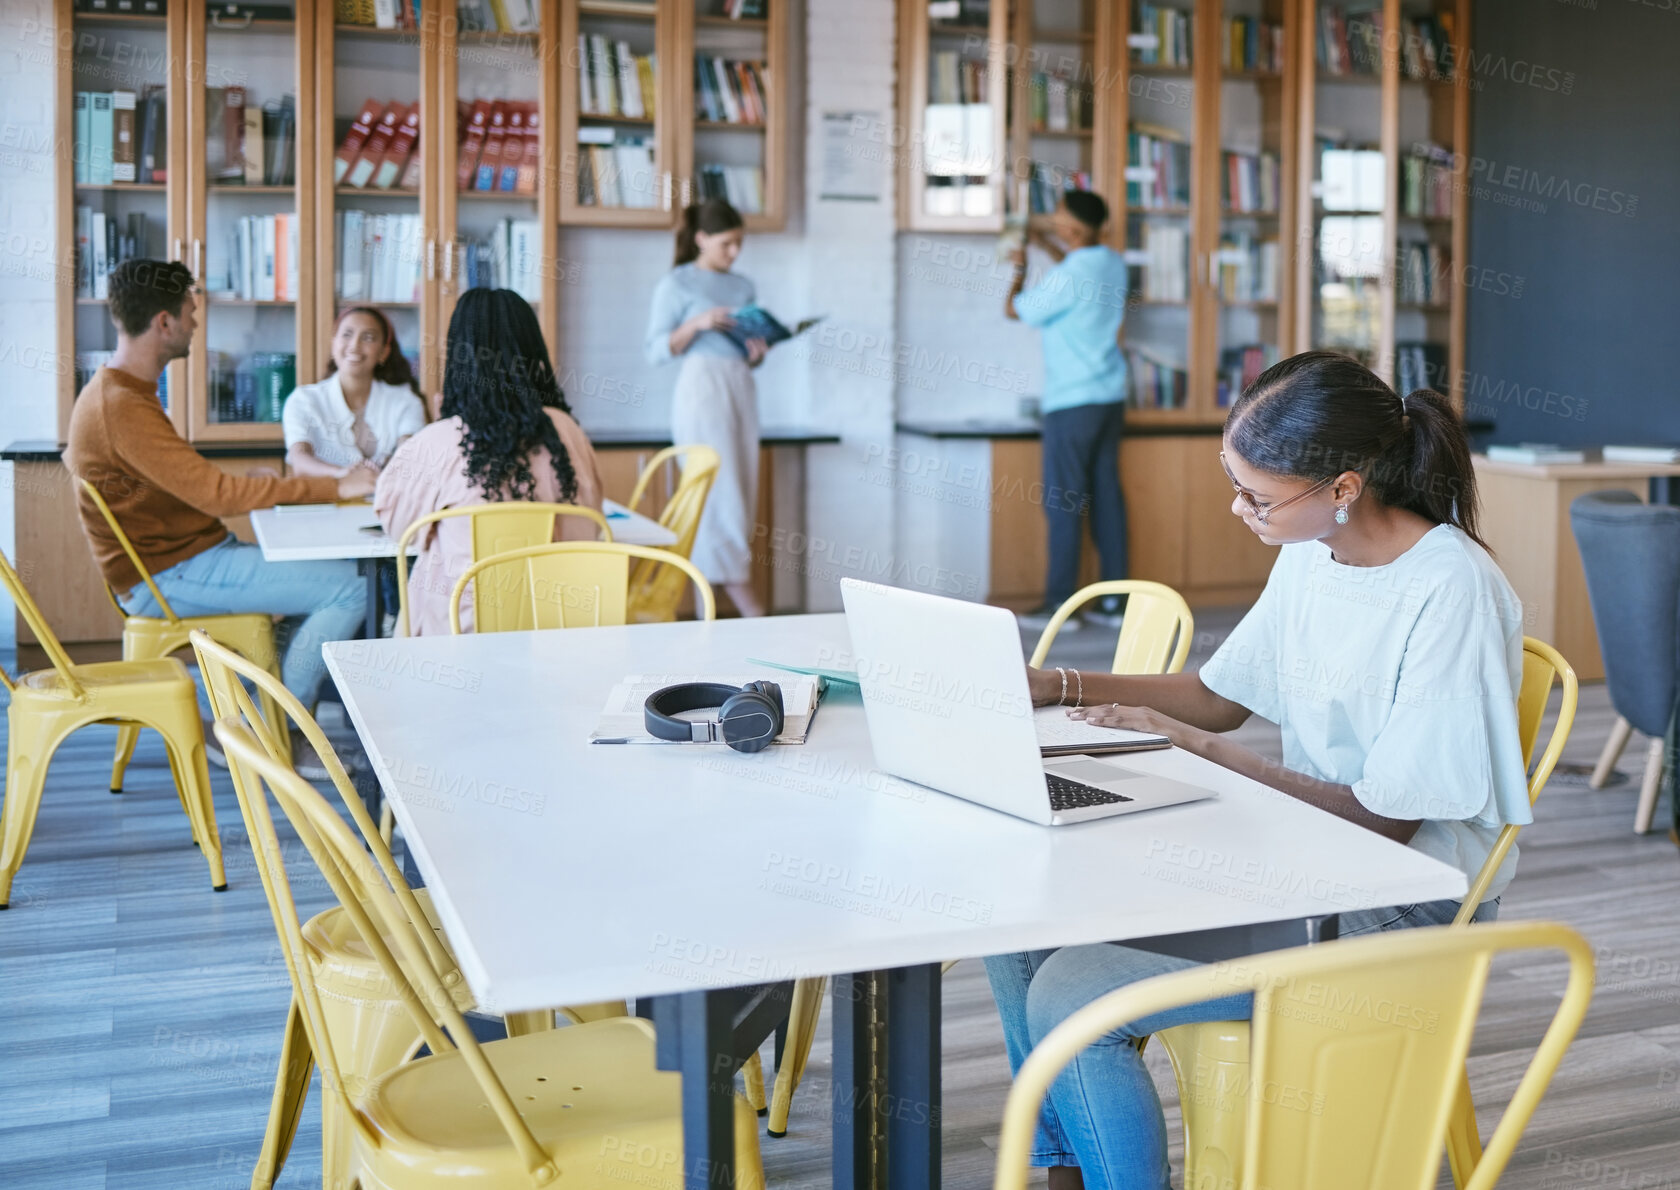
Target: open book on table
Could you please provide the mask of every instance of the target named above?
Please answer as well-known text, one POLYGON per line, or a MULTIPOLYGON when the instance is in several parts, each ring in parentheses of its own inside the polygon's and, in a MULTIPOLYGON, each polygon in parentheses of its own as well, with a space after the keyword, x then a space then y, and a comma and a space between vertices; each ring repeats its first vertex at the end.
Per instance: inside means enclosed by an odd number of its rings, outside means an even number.
MULTIPOLYGON (((781 687, 784 713, 783 729, 773 742, 777 744, 805 744, 820 699, 821 681, 814 675, 796 675, 759 671, 724 675, 677 674, 673 675, 644 674, 628 676, 613 687, 590 738, 591 742, 636 742, 663 743, 645 731, 644 705, 648 697, 664 687, 677 684, 702 682, 717 683, 739 688, 753 681, 772 681, 781 687)), ((717 708, 689 713, 686 717, 700 719, 717 717, 717 708)))

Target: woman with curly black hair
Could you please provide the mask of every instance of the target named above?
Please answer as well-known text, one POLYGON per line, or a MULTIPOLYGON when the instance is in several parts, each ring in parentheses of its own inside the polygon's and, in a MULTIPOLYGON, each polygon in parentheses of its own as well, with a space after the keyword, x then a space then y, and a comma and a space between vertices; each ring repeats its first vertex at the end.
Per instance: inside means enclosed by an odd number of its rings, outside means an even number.
MULTIPOLYGON (((375 495, 375 510, 387 533, 395 537, 420 516, 446 508, 501 501, 566 502, 600 510, 603 494, 594 451, 571 413, 555 377, 534 311, 512 290, 475 288, 461 294, 450 322, 439 419, 402 444, 381 473, 375 495)), ((466 517, 431 525, 418 536, 420 554, 413 564, 407 629, 410 636, 448 632, 448 602, 454 583, 472 562, 471 531, 466 517)), ((559 518, 554 540, 596 537, 595 525, 580 517, 559 518)), ((470 587, 461 602, 462 627, 472 628, 470 587)))

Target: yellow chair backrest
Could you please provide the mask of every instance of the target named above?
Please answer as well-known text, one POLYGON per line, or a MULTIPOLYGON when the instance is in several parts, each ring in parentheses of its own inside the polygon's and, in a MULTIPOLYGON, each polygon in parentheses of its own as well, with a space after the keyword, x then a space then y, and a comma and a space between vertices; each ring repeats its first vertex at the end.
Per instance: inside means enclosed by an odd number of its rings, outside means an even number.
POLYGON ((474 583, 474 628, 479 632, 622 625, 626 623, 628 582, 632 560, 643 559, 676 569, 693 582, 697 590, 702 620, 715 619, 715 598, 709 583, 689 560, 652 547, 606 542, 561 542, 515 550, 476 562, 458 579, 451 594, 450 613, 452 632, 461 633, 460 602, 468 582, 474 583))
MULTIPOLYGON (((689 559, 702 515, 721 461, 716 450, 706 445, 688 444, 668 447, 655 454, 641 473, 627 506, 636 510, 658 473, 674 459, 681 467, 679 483, 659 515, 659 523, 674 534, 677 540, 663 549, 689 559)), ((682 573, 652 560, 642 560, 633 568, 629 583, 631 613, 642 621, 674 619, 686 582, 682 573)))
MULTIPOLYGON (((113 533, 119 545, 148 588, 166 620, 172 624, 179 624, 180 620, 163 594, 110 508, 96 487, 88 480, 84 478, 79 481, 86 494, 90 497, 113 533)), ((126 618, 128 614, 117 601, 115 592, 107 584, 106 589, 108 597, 120 615, 126 618)))
MULTIPOLYGON (((67 692, 79 702, 86 697, 86 692, 75 675, 75 666, 17 573, 4 554, 0 551, 0 581, 14 602, 26 625, 33 634, 59 676, 67 692)), ((0 680, 9 692, 17 688, 11 677, 0 670, 0 680)))
POLYGON ((1088 585, 1063 603, 1042 632, 1029 662, 1034 667, 1042 666, 1054 640, 1068 618, 1089 601, 1111 595, 1127 595, 1127 605, 1110 672, 1137 675, 1181 672, 1189 655, 1194 631, 1194 616, 1181 594, 1168 585, 1146 580, 1111 580, 1088 585))
POLYGON ((1038 1107, 1056 1076, 1082 1050, 1120 1025, 1178 1007, 1247 991, 1254 992, 1252 1066, 1244 1086, 1197 1088, 1247 1106, 1244 1168, 1234 1171, 1233 1188, 1288 1187, 1292 1190, 1428 1190, 1436 1185, 1447 1122, 1494 954, 1518 950, 1559 949, 1568 957, 1569 977, 1562 1001, 1468 1185, 1470 1190, 1486 1190, 1495 1183, 1586 1013, 1593 986, 1593 954, 1582 936, 1563 925, 1526 922, 1407 930, 1209 964, 1130 985, 1096 1000, 1057 1026, 1024 1061, 1007 1100, 997 1166, 996 1190, 1022 1190, 1038 1107))
POLYGON ((400 625, 405 633, 408 619, 407 569, 409 548, 415 537, 427 526, 458 517, 470 517, 473 561, 479 561, 503 552, 552 541, 556 518, 560 516, 580 516, 595 523, 603 541, 612 541, 612 533, 604 515, 597 510, 579 505, 536 502, 497 502, 443 509, 419 517, 404 530, 398 542, 397 567, 400 625))
MULTIPOLYGON (((1525 767, 1529 773, 1528 792, 1532 807, 1551 775, 1570 734, 1578 703, 1578 682, 1572 666, 1547 643, 1525 635, 1523 675, 1517 704, 1519 733, 1525 767), (1562 684, 1562 699, 1557 720, 1547 746, 1538 763, 1532 761, 1554 679, 1562 684)), ((1516 823, 1503 826, 1493 848, 1466 894, 1453 924, 1466 925, 1473 917, 1521 829, 1516 823)))
MULTIPOLYGON (((289 756, 244 685, 248 682, 277 702, 292 725, 296 726, 319 754, 338 796, 410 919, 418 923, 428 920, 328 739, 300 701, 272 674, 210 638, 198 629, 189 634, 216 720, 240 722, 276 763, 287 764, 289 756)), ((435 970, 452 983, 461 978, 453 958, 429 928, 418 932, 435 970)), ((247 796, 254 796, 251 788, 240 789, 244 775, 236 770, 232 774, 243 812, 247 796)), ((251 838, 254 847, 258 836, 252 829, 251 838)))
POLYGON ((339 1098, 348 1118, 368 1143, 377 1143, 368 1122, 355 1106, 366 1088, 348 1083, 333 1049, 323 1007, 313 979, 307 977, 308 958, 296 904, 292 898, 264 788, 273 795, 376 962, 434 1055, 457 1049, 477 1082, 483 1105, 492 1109, 536 1186, 555 1181, 558 1172, 521 1117, 507 1089, 494 1072, 428 958, 421 934, 393 891, 387 877, 324 798, 292 770, 271 756, 248 727, 231 718, 219 721, 214 730, 238 779, 236 786, 264 879, 308 1040, 321 1071, 324 1093, 339 1098))

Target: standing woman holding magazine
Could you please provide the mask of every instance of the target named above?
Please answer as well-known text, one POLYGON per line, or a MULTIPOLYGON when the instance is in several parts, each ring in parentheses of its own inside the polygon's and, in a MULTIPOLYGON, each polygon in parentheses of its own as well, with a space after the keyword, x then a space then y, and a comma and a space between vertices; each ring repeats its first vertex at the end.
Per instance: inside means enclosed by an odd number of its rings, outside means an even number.
POLYGON ((727 201, 715 198, 685 208, 676 236, 675 267, 661 279, 654 293, 645 348, 649 361, 658 365, 682 358, 672 402, 672 441, 710 445, 720 455, 720 467, 699 525, 691 560, 713 584, 722 586, 742 617, 766 614, 751 583, 751 534, 758 493, 759 427, 756 390, 751 370, 762 361, 768 348, 763 339, 747 339, 744 347, 728 334, 733 312, 756 301, 753 281, 731 271, 745 238, 741 216, 727 201))

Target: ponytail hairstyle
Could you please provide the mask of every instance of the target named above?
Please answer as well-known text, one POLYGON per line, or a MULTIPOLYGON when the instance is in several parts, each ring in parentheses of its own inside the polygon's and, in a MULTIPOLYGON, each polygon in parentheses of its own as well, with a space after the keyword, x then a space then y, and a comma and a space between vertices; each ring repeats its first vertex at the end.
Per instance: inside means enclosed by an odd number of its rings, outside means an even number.
POLYGON ((674 265, 678 266, 692 262, 700 256, 696 233, 716 234, 742 228, 744 224, 741 216, 735 208, 723 198, 715 197, 684 207, 681 222, 676 232, 674 265))
POLYGON ((1268 473, 1318 482, 1351 470, 1363 474, 1367 492, 1382 504, 1411 511, 1436 524, 1452 524, 1487 550, 1477 528, 1478 502, 1468 440, 1461 421, 1445 397, 1431 390, 1418 390, 1403 398, 1363 365, 1348 356, 1328 351, 1313 351, 1287 358, 1263 372, 1231 407, 1223 430, 1229 446, 1248 464, 1268 473))
POLYGON ((527 457, 539 446, 546 447, 558 481, 561 502, 572 502, 577 494, 577 476, 572 462, 546 407, 571 412, 556 379, 535 313, 522 297, 512 290, 475 287, 459 295, 448 330, 440 416, 461 418, 467 477, 490 498, 535 499, 536 488, 527 457))
MULTIPOLYGON (((334 338, 344 320, 352 314, 364 314, 373 318, 380 326, 385 342, 390 348, 384 360, 374 368, 373 376, 376 380, 399 387, 406 386, 425 402, 408 359, 402 354, 393 326, 384 312, 373 306, 356 305, 344 308, 335 319, 333 330, 334 338)), ((326 374, 331 377, 336 371, 336 361, 332 359, 329 351, 326 374)))

